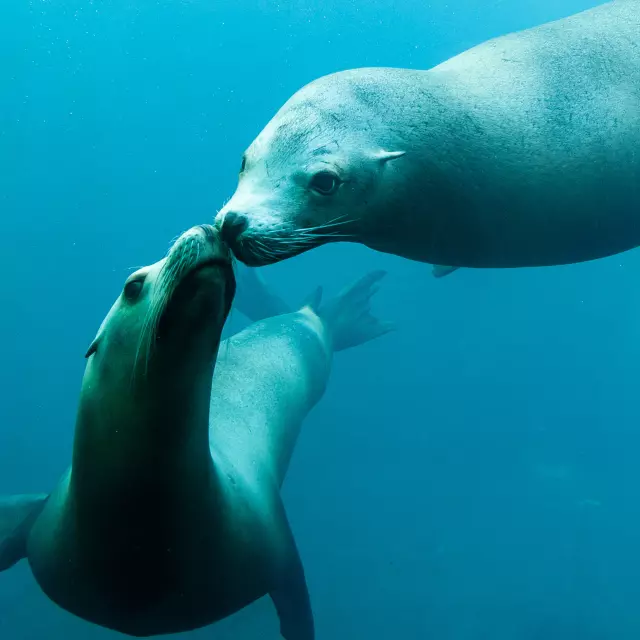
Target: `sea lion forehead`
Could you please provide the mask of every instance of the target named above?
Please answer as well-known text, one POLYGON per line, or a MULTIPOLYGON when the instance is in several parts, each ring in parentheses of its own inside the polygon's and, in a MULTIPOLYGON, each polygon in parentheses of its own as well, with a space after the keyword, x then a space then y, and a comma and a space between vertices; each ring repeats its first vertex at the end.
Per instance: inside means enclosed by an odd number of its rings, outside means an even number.
POLYGON ((323 108, 322 104, 315 101, 306 101, 291 105, 279 112, 254 141, 247 151, 246 157, 249 162, 268 158, 269 163, 286 163, 293 158, 300 160, 300 154, 313 158, 336 152, 340 146, 341 131, 348 118, 342 114, 323 108))

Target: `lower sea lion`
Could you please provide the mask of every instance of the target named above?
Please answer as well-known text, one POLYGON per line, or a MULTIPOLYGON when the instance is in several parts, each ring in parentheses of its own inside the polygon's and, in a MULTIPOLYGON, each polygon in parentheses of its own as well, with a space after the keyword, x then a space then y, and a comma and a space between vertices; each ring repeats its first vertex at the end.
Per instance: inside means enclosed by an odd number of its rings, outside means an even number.
POLYGON ((285 640, 313 640, 314 624, 304 571, 279 493, 304 418, 322 396, 330 373, 333 352, 377 338, 390 328, 371 317, 368 304, 383 273, 370 274, 332 301, 322 305, 318 294, 301 310, 255 323, 220 345, 221 332, 234 296, 235 283, 229 254, 212 226, 200 226, 181 235, 165 260, 131 274, 89 348, 79 403, 71 467, 52 494, 0 499, 0 569, 7 569, 25 556, 41 589, 62 608, 93 623, 136 637, 187 631, 214 623, 267 594, 272 596, 285 640))
POLYGON ((236 192, 216 217, 216 224, 240 261, 256 266, 276 262, 323 243, 342 240, 362 243, 374 249, 437 265, 435 275, 442 276, 458 267, 520 267, 568 264, 607 256, 640 246, 640 0, 616 0, 564 19, 488 41, 426 71, 394 68, 362 68, 331 74, 308 84, 292 96, 245 151, 236 192))

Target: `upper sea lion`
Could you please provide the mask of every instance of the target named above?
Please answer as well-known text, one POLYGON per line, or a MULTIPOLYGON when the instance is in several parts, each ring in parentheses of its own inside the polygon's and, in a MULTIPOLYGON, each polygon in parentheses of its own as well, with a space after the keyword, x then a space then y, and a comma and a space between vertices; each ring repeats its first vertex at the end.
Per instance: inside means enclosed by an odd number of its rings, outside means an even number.
POLYGON ((395 68, 364 68, 338 72, 313 81, 291 96, 244 153, 237 190, 216 217, 216 224, 238 258, 251 266, 277 262, 329 241, 359 242, 377 250, 436 265, 436 275, 445 275, 458 267, 522 267, 567 264, 605 257, 640 245, 640 0, 616 0, 561 20, 485 42, 426 71, 395 68))

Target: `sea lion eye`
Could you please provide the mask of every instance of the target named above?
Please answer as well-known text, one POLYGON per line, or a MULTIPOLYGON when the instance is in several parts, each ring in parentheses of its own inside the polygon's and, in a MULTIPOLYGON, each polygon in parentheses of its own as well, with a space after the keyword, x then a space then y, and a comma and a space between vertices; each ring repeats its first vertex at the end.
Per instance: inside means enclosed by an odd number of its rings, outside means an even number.
POLYGON ((311 189, 322 195, 331 195, 336 192, 341 182, 337 175, 327 170, 316 173, 311 179, 310 184, 311 189))
POLYGON ((134 302, 139 296, 141 292, 143 287, 144 279, 137 279, 129 282, 124 286, 123 294, 126 300, 130 302, 134 302))

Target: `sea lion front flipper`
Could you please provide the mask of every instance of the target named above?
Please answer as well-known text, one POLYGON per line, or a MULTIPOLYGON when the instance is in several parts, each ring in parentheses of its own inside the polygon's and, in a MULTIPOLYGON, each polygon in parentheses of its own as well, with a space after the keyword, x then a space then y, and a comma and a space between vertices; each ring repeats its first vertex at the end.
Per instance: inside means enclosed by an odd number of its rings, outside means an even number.
POLYGON ((9 496, 0 498, 0 571, 5 571, 26 556, 26 544, 29 533, 34 523, 40 514, 48 497, 45 493, 34 495, 21 495, 9 496))
POLYGON ((443 265, 432 265, 432 273, 435 278, 442 278, 459 269, 459 267, 455 267, 443 265))
POLYGON ((293 310, 267 285, 259 273, 259 269, 247 267, 243 265, 238 265, 236 272, 237 286, 234 307, 253 322, 288 313, 293 310))
POLYGON ((284 640, 314 640, 315 636, 314 622, 304 570, 296 545, 292 538, 292 546, 287 558, 287 562, 277 570, 276 583, 270 594, 280 621, 280 632, 284 640))

